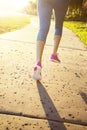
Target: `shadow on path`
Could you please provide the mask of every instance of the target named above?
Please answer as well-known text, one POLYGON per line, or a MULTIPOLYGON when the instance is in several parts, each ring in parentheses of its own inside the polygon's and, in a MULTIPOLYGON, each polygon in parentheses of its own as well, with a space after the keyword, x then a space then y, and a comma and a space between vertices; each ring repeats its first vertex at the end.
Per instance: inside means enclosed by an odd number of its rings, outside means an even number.
POLYGON ((87 105, 87 94, 83 92, 80 93, 80 94, 82 98, 85 102, 87 105))
POLYGON ((65 125, 64 127, 63 118, 62 120, 56 109, 53 102, 52 101, 45 88, 41 83, 40 81, 35 82, 37 83, 37 86, 40 97, 41 102, 46 116, 47 121, 48 119, 49 126, 51 130, 66 130, 65 125))

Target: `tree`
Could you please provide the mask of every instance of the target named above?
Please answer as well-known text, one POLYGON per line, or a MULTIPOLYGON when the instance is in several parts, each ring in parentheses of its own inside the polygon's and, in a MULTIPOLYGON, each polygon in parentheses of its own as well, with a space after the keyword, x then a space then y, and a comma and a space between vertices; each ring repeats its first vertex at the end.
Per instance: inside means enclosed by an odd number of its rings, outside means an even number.
POLYGON ((75 9, 83 7, 82 6, 83 0, 70 0, 69 6, 73 7, 75 9))
POLYGON ((28 5, 24 8, 24 12, 26 12, 28 14, 34 14, 34 16, 37 12, 37 6, 36 2, 30 1, 28 5))
MULTIPOLYGON (((71 0, 69 4, 69 7, 68 12, 69 16, 68 16, 70 20, 85 20, 86 16, 84 14, 85 12, 83 10, 83 0, 71 0), (85 16, 85 17, 84 18, 84 16, 85 16)), ((87 1, 87 0, 84 0, 86 1, 87 1)))
POLYGON ((83 18, 86 22, 87 20, 87 0, 83 0, 83 5, 82 3, 83 11, 83 18))
POLYGON ((83 3, 83 9, 87 11, 87 0, 84 0, 83 3))

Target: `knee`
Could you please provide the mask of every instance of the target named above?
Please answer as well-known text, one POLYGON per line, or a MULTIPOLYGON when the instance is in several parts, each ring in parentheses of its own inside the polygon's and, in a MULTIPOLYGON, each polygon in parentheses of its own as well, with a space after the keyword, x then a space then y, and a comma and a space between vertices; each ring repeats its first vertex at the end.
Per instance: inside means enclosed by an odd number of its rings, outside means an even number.
POLYGON ((38 33, 37 40, 41 40, 45 42, 46 40, 49 29, 49 27, 47 26, 40 28, 38 33))

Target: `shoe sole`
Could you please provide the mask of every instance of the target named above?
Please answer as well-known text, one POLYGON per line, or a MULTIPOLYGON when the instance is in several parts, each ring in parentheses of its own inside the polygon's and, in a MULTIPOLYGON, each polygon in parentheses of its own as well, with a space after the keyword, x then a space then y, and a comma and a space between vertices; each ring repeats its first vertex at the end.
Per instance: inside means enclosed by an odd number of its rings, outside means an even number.
POLYGON ((32 77, 32 79, 37 80, 37 81, 43 79, 41 78, 32 77))
POLYGON ((49 60, 56 63, 60 63, 60 61, 55 60, 51 59, 49 60))
POLYGON ((38 77, 34 75, 30 76, 33 78, 31 79, 37 80, 41 80, 42 78, 43 77, 39 78, 36 78, 38 77))

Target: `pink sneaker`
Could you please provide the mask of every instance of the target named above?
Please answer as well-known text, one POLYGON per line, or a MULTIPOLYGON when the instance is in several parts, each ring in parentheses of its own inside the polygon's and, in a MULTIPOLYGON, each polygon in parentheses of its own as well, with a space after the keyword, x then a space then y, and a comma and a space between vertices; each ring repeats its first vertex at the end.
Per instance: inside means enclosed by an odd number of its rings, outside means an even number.
POLYGON ((53 54, 50 56, 50 60, 53 62, 60 63, 61 62, 59 58, 58 59, 58 54, 54 55, 53 54))

